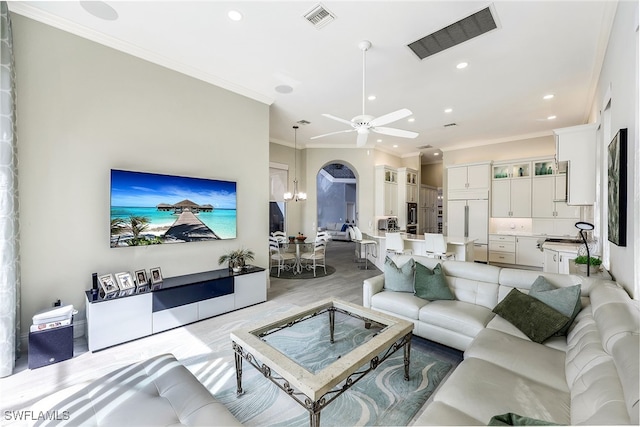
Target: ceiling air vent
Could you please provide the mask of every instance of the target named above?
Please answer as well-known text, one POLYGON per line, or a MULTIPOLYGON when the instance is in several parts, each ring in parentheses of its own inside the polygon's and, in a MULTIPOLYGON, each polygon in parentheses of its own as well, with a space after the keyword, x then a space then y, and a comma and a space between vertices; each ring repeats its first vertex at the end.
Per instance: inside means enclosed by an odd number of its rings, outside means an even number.
POLYGON ((458 125, 455 123, 448 123, 450 124, 445 124, 444 126, 445 128, 449 127, 453 127, 458 125))
POLYGON ((482 10, 409 44, 408 46, 421 60, 483 34, 498 28, 490 7, 487 7, 482 10))
POLYGON ((427 144, 427 145, 418 146, 417 149, 426 149, 433 148, 432 145, 427 144))
POLYGON ((318 29, 322 28, 331 22, 335 19, 335 15, 327 9, 321 4, 317 4, 315 7, 304 15, 304 18, 318 29))
POLYGON ((306 125, 310 124, 310 122, 306 120, 302 119, 298 121, 295 123, 302 125, 306 125))

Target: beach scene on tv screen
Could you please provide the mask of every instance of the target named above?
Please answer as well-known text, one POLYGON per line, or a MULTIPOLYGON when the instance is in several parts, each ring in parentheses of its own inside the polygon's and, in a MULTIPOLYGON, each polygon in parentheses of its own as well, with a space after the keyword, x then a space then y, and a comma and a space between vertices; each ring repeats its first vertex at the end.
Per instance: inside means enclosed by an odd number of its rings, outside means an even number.
POLYGON ((111 170, 111 182, 110 243, 111 247, 141 246, 145 245, 205 241, 236 238, 236 182, 118 170, 111 170))

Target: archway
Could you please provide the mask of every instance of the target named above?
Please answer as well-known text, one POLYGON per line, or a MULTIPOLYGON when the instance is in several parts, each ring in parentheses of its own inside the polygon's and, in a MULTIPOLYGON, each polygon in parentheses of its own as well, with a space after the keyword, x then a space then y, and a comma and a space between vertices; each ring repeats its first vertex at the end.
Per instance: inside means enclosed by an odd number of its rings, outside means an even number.
POLYGON ((330 232, 333 240, 350 240, 347 230, 348 224, 355 224, 357 217, 357 178, 354 169, 343 161, 334 161, 326 164, 319 171, 316 178, 317 202, 317 226, 330 232))

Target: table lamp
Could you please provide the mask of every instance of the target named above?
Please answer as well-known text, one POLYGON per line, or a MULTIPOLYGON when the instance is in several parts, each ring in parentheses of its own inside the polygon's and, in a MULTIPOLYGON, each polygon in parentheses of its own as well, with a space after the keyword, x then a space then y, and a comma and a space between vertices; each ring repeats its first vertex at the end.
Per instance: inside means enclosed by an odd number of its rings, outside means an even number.
POLYGON ((590 223, 581 221, 575 223, 575 227, 579 229, 580 230, 580 234, 582 238, 586 248, 587 254, 587 275, 589 278, 590 274, 590 256, 589 247, 587 243, 586 237, 584 233, 584 230, 592 230, 594 229, 594 225, 590 223))

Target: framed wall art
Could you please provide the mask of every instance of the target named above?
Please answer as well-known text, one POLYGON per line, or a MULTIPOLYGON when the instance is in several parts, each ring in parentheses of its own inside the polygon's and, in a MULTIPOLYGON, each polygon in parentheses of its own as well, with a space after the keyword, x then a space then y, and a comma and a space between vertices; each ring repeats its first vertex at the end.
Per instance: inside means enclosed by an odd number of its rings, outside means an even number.
POLYGON ((618 246, 626 246, 627 178, 627 129, 620 129, 608 146, 608 240, 612 243, 618 246))

